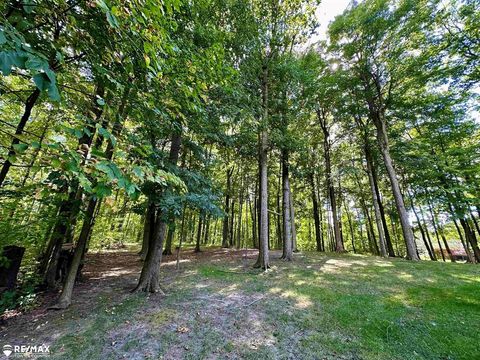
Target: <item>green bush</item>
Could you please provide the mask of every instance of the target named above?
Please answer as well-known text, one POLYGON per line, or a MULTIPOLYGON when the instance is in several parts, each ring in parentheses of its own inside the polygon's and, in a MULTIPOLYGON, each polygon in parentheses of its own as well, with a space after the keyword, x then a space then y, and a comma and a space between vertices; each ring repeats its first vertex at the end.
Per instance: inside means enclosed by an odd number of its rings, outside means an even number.
POLYGON ((18 287, 16 289, 5 291, 0 297, 0 313, 2 314, 6 311, 16 309, 23 311, 28 310, 34 307, 37 303, 37 296, 36 291, 37 287, 41 280, 36 274, 32 273, 26 273, 23 277, 20 282, 18 287))

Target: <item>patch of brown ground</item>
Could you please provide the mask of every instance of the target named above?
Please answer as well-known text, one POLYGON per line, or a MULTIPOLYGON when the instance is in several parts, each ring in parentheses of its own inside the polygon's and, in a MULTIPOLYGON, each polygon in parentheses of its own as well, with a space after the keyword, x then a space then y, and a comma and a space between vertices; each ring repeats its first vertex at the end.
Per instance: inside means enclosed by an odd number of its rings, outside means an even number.
MULTIPOLYGON (((120 302, 129 295, 129 291, 136 285, 142 264, 137 253, 129 251, 108 251, 88 254, 82 274, 82 281, 78 282, 75 287, 71 306, 65 311, 47 310, 56 300, 58 293, 54 292, 45 292, 38 294, 38 307, 26 313, 16 313, 1 318, 0 335, 3 344, 22 344, 39 341, 50 344, 63 334, 60 326, 56 326, 68 318, 75 320, 85 318, 95 306, 99 296, 110 296, 120 302)), ((247 266, 246 262, 256 258, 258 250, 211 248, 195 254, 191 249, 181 251, 180 260, 180 268, 203 262, 223 262, 241 258, 243 265, 247 266)), ((176 252, 175 254, 163 257, 162 268, 174 268, 176 264, 176 252)), ((175 277, 180 276, 181 272, 169 272, 167 277, 162 281, 163 285, 172 281, 175 277)))

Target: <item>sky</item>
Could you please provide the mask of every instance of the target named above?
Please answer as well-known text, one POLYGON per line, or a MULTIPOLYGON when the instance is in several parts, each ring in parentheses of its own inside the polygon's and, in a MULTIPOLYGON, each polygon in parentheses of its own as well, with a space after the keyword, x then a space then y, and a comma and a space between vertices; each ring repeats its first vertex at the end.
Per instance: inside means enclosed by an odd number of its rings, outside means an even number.
POLYGON ((320 24, 318 31, 318 36, 313 37, 311 40, 313 42, 320 40, 325 40, 327 36, 327 29, 329 24, 335 17, 343 12, 350 2, 350 0, 322 0, 321 3, 316 12, 317 19, 319 20, 320 24))

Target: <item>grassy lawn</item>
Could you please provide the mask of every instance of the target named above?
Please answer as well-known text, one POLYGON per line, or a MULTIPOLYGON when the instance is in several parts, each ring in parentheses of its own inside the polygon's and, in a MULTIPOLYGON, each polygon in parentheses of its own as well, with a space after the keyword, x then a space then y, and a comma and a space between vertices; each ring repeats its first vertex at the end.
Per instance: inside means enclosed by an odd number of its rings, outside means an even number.
MULTIPOLYGON (((116 285, 92 295, 91 310, 79 315, 74 307, 61 314, 56 313, 44 332, 50 327, 58 332, 52 339, 53 359, 142 359, 146 358, 185 359, 219 358, 272 359, 480 359, 480 268, 474 265, 426 262, 414 263, 398 259, 388 260, 365 256, 306 253, 296 255, 295 262, 287 263, 274 258, 272 271, 260 273, 251 269, 252 254, 247 264, 240 254, 226 257, 214 252, 203 259, 184 262, 182 271, 164 268, 166 296, 131 295, 116 285)), ((32 335, 42 338, 42 330, 32 335)), ((123 281, 136 282, 134 277, 123 281)))

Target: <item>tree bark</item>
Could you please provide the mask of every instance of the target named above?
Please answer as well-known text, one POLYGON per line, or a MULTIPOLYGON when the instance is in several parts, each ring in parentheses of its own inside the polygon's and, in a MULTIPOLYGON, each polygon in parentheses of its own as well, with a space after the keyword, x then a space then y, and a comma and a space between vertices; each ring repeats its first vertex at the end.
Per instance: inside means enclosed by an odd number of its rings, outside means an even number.
POLYGON ((293 195, 290 187, 290 199, 289 197, 290 208, 291 220, 292 242, 293 252, 298 252, 297 245, 297 237, 295 219, 295 208, 293 200, 293 195))
POLYGON ((292 235, 291 231, 292 227, 291 222, 290 190, 289 175, 288 152, 284 150, 282 152, 282 181, 283 203, 282 211, 283 213, 283 253, 282 258, 288 261, 293 261, 293 250, 292 235))
POLYGON ((12 140, 11 145, 9 149, 7 157, 0 171, 0 187, 2 187, 4 181, 7 175, 12 164, 8 158, 16 154, 14 146, 19 144, 20 140, 19 136, 23 134, 24 129, 30 117, 33 108, 40 95, 40 91, 37 87, 30 95, 26 100, 25 105, 24 112, 16 128, 15 135, 12 140))
POLYGON ((433 246, 431 246, 427 240, 423 226, 419 216, 415 208, 415 206, 413 202, 413 198, 412 194, 408 193, 410 199, 411 207, 417 221, 418 228, 419 228, 424 245, 428 253, 430 258, 433 261, 437 261, 436 256, 434 252, 433 246))
POLYGON ((440 245, 440 237, 441 237, 448 255, 451 261, 451 262, 455 262, 455 259, 451 251, 443 231, 439 225, 434 212, 432 206, 430 202, 428 202, 428 206, 433 226, 437 241, 440 245))
POLYGON ((465 234, 465 238, 472 248, 475 259, 475 260, 478 264, 480 261, 480 250, 475 234, 472 230, 469 224, 464 218, 460 218, 459 220, 465 234))
POLYGON ((373 162, 367 136, 365 136, 364 143, 364 149, 367 167, 367 172, 371 191, 373 200, 373 204, 375 216, 375 220, 379 237, 380 253, 381 256, 386 257, 388 256, 383 224, 382 223, 381 215, 380 211, 378 195, 375 188, 375 184, 373 176, 373 162))
POLYGON ((387 135, 385 121, 378 116, 373 120, 377 130, 377 139, 384 161, 390 181, 396 206, 398 212, 406 246, 408 259, 417 261, 420 260, 417 251, 415 242, 405 206, 403 196, 400 190, 400 186, 390 153, 389 148, 388 137, 387 135))
POLYGON ((154 229, 153 229, 155 217, 155 207, 154 203, 149 201, 148 207, 146 209, 143 234, 142 243, 142 247, 139 255, 142 261, 145 260, 146 255, 148 251, 149 240, 152 233, 154 229))
POLYGON ((269 261, 269 247, 268 210, 268 134, 267 130, 268 120, 268 67, 265 63, 263 67, 262 90, 263 116, 259 137, 259 163, 260 185, 260 215, 259 238, 260 248, 257 265, 266 271, 270 266, 269 261))
POLYGON ((196 239, 196 243, 195 247, 194 252, 197 253, 201 252, 200 243, 202 232, 202 227, 204 218, 204 214, 202 212, 199 216, 198 226, 197 230, 196 239))
POLYGON ((343 197, 343 201, 344 207, 347 217, 347 221, 348 221, 351 239, 353 253, 355 254, 356 252, 355 242, 354 235, 353 223, 352 222, 351 215, 347 206, 345 199, 345 197, 343 197))
POLYGON ((74 253, 71 265, 70 265, 65 283, 61 294, 57 304, 53 306, 53 308, 64 309, 68 307, 71 303, 74 284, 77 277, 77 273, 80 266, 84 251, 86 247, 89 235, 90 225, 93 220, 93 216, 97 203, 96 198, 91 198, 88 205, 85 215, 84 224, 81 231, 74 253))
POLYGON ((337 206, 334 187, 332 179, 331 161, 330 148, 330 135, 328 126, 327 121, 326 114, 320 110, 317 110, 317 116, 321 126, 324 135, 323 140, 324 153, 325 167, 325 174, 326 178, 327 192, 329 197, 332 214, 334 232, 335 250, 337 252, 345 252, 342 240, 340 231, 340 227, 337 210, 337 206))
POLYGON ((395 254, 387 223, 383 204, 378 184, 378 179, 377 172, 375 166, 373 166, 372 169, 372 175, 374 183, 376 195, 377 195, 377 199, 380 212, 382 221, 382 225, 384 230, 385 239, 389 256, 390 257, 395 257, 395 254))
MULTIPOLYGON (((168 225, 161 211, 157 209, 157 213, 155 221, 155 230, 151 238, 147 254, 137 286, 132 291, 156 292, 160 292, 159 275, 166 229, 168 225)), ((172 135, 169 157, 169 162, 173 167, 177 164, 181 146, 181 133, 177 132, 172 135)))
POLYGON ((231 185, 231 179, 233 172, 234 168, 232 167, 226 170, 227 178, 227 179, 225 199, 225 215, 223 219, 223 224, 222 243, 222 247, 225 248, 229 247, 229 219, 230 215, 229 213, 231 185))
POLYGON ((172 247, 173 239, 175 231, 175 220, 172 220, 168 227, 167 236, 166 240, 165 247, 162 254, 165 255, 172 255, 172 247))

